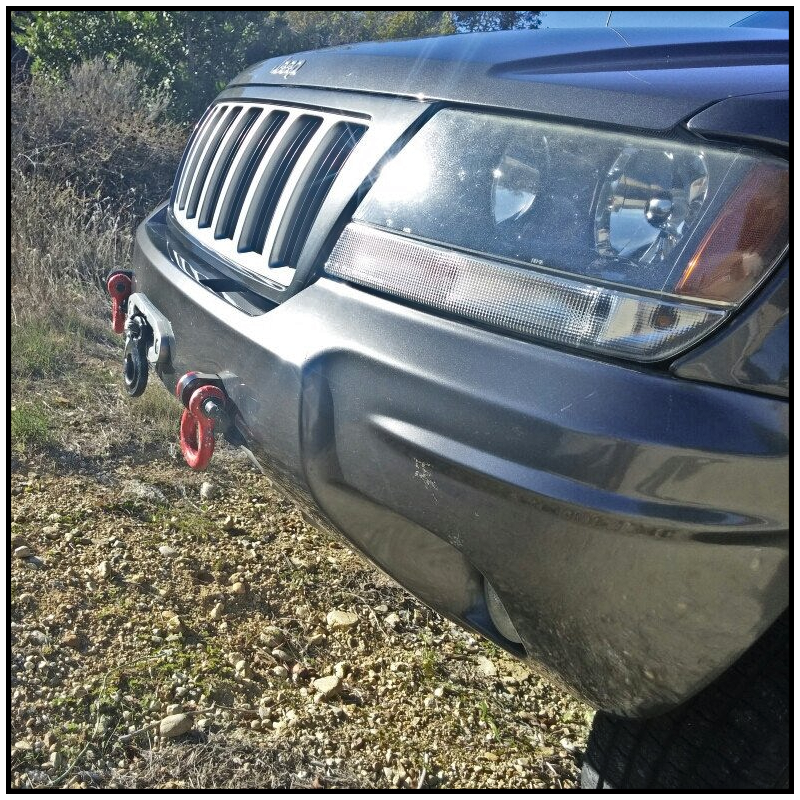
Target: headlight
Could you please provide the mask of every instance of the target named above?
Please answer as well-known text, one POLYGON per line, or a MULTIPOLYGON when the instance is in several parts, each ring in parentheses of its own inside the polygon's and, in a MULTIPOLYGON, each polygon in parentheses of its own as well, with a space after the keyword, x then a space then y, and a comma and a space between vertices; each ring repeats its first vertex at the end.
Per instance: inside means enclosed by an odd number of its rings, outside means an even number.
POLYGON ((325 268, 329 274, 427 306, 523 335, 647 362, 666 358, 690 346, 731 314, 763 280, 787 247, 789 182, 786 163, 737 150, 471 112, 444 110, 435 115, 383 170, 331 254, 325 268))

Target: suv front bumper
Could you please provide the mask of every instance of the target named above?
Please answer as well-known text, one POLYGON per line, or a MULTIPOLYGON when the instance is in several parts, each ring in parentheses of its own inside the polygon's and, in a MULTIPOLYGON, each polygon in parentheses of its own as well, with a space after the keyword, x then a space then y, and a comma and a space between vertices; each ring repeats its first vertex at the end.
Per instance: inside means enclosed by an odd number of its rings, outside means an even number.
POLYGON ((184 371, 218 372, 240 415, 240 430, 270 472, 319 522, 344 534, 359 550, 436 610, 494 639, 599 708, 630 716, 657 714, 687 699, 730 665, 788 605, 788 491, 789 409, 787 401, 683 380, 665 374, 558 351, 444 319, 324 278, 267 312, 252 316, 238 310, 176 266, 176 257, 195 259, 169 232, 163 207, 138 229, 133 289, 146 294, 171 323, 175 339, 171 373, 162 376, 170 391, 184 371), (523 643, 524 652, 502 638, 487 616, 482 584, 486 578, 497 591, 523 643))

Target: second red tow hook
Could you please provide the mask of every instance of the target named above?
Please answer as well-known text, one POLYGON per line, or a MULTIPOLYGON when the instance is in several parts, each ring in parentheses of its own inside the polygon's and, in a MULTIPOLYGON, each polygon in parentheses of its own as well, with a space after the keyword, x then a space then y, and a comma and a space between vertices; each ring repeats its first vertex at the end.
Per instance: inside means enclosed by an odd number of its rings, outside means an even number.
POLYGON ((203 385, 193 391, 189 399, 188 408, 183 411, 180 426, 180 447, 185 460, 192 469, 199 470, 205 469, 212 457, 215 446, 215 427, 225 414, 226 397, 221 389, 212 385, 203 385))

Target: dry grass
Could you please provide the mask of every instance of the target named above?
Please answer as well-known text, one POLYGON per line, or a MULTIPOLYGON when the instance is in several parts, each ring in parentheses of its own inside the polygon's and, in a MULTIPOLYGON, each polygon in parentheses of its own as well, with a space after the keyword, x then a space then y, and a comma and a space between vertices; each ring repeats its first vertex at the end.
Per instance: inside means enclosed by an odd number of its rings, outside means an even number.
MULTIPOLYGON (((137 69, 123 64, 117 68, 95 61, 74 67, 68 80, 60 84, 39 77, 11 86, 11 255, 12 323, 17 334, 29 321, 41 328, 41 335, 64 332, 64 320, 76 308, 85 316, 94 317, 100 301, 103 278, 113 268, 127 266, 132 250, 135 227, 143 215, 167 195, 185 139, 185 130, 161 119, 163 101, 146 96, 137 69)), ((20 344, 30 338, 30 333, 17 337, 20 344)))
POLYGON ((270 741, 262 747, 245 737, 220 732, 207 735, 195 734, 195 740, 144 751, 140 759, 131 767, 112 777, 121 788, 132 789, 140 788, 257 790, 331 788, 372 788, 344 767, 334 768, 303 753, 290 741, 270 741))

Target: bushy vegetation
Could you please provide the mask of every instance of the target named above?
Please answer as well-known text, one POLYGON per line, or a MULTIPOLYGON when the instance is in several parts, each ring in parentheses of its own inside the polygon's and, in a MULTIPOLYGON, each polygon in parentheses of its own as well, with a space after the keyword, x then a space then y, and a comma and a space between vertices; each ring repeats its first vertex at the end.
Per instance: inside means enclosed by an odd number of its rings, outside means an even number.
POLYGON ((125 266, 130 256, 135 225, 143 214, 166 196, 186 137, 185 130, 164 118, 164 99, 150 94, 142 82, 140 69, 127 63, 115 66, 96 60, 72 67, 66 79, 57 83, 43 74, 12 86, 11 125, 11 246, 12 320, 16 334, 31 320, 41 328, 44 319, 61 319, 69 298, 77 293, 86 297, 86 287, 98 287, 112 266, 125 266))
POLYGON ((393 10, 335 11, 324 10, 262 11, 142 11, 92 10, 88 11, 16 11, 12 16, 14 44, 28 55, 34 73, 65 79, 74 65, 92 59, 137 65, 148 88, 170 98, 170 116, 178 120, 195 119, 211 100, 244 66, 278 55, 353 42, 452 34, 463 32, 538 27, 538 11, 447 11, 393 10))

